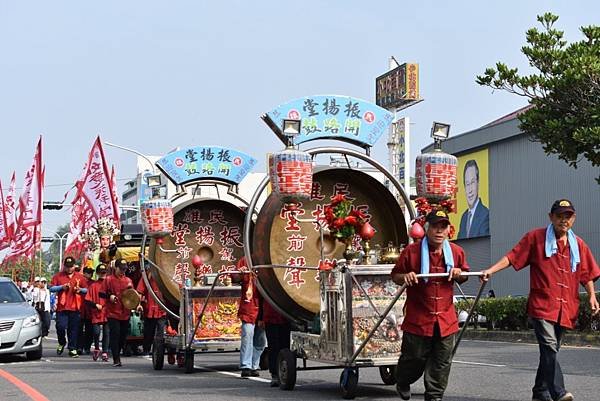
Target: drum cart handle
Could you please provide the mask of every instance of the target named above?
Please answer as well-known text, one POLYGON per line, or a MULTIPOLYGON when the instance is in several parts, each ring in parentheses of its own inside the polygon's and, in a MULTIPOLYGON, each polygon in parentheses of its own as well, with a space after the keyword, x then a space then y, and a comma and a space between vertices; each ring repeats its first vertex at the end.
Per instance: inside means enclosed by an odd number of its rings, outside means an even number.
MULTIPOLYGON (((404 283, 399 289, 397 293, 381 315, 376 323, 370 331, 367 336, 360 344, 346 365, 352 365, 358 357, 368 342, 370 340, 381 324, 385 319, 407 287, 404 283)), ((435 278, 448 277, 450 273, 432 273, 428 274, 417 274, 416 278, 435 278)), ((478 294, 469 312, 469 319, 474 310, 486 284, 486 282, 482 281, 478 294)), ((465 325, 457 337, 453 351, 453 355, 454 355, 464 332, 466 325, 465 325)), ((483 276, 483 273, 479 272, 463 272, 460 276, 483 276)))

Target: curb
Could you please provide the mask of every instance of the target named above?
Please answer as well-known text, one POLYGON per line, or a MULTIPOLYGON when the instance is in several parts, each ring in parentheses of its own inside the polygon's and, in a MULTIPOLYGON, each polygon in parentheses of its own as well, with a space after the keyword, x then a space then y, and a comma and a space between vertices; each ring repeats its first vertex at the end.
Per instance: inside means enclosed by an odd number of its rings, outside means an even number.
MULTIPOLYGON (((494 341, 516 343, 523 343, 538 344, 533 330, 521 331, 506 331, 484 330, 466 330, 463 337, 464 339, 486 341, 494 341)), ((562 345, 586 347, 600 347, 600 336, 596 334, 574 333, 568 332, 563 335, 562 345)))

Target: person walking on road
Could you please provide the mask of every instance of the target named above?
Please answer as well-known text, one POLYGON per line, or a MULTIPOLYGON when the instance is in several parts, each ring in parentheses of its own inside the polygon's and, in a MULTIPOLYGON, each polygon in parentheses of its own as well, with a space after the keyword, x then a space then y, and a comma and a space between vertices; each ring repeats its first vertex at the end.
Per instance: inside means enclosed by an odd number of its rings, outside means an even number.
POLYGON ((527 308, 527 312, 534 329, 539 346, 540 356, 534 387, 532 389, 532 401, 573 401, 573 393, 566 391, 563 376, 558 357, 562 336, 565 330, 574 328, 579 308, 579 285, 583 285, 588 294, 591 310, 594 315, 600 311, 600 307, 594 291, 594 282, 600 275, 600 270, 590 250, 583 240, 575 235, 572 230, 576 215, 572 202, 566 199, 554 201, 549 214, 550 223, 547 227, 535 229, 526 233, 514 248, 493 265, 483 272, 482 280, 487 280, 494 274, 512 265, 516 271, 530 265, 530 290, 527 308))
POLYGON ((57 348, 57 354, 62 355, 66 344, 69 351, 69 356, 75 358, 79 356, 77 352, 79 324, 80 324, 80 309, 87 291, 87 281, 82 274, 74 271, 75 263, 75 259, 69 256, 64 259, 63 265, 64 269, 60 272, 55 274, 51 281, 50 291, 58 294, 56 321, 56 329, 59 344, 57 348))
MULTIPOLYGON (((141 303, 140 307, 143 311, 144 321, 144 331, 143 350, 144 354, 149 354, 156 338, 159 342, 163 340, 167 322, 166 313, 158 304, 150 293, 142 277, 138 283, 136 290, 141 295, 141 303)), ((162 295, 151 270, 147 269, 148 280, 151 288, 155 295, 162 301, 162 295)))
POLYGON ((105 307, 107 302, 106 285, 107 266, 103 264, 99 264, 96 268, 95 272, 97 276, 97 280, 92 283, 89 288, 85 300, 90 309, 90 317, 92 324, 92 328, 94 349, 92 355, 93 360, 96 361, 99 357, 101 351, 101 358, 103 362, 108 362, 108 350, 109 340, 108 327, 105 307), (101 350, 100 347, 100 335, 102 336, 101 350))
POLYGON ((106 279, 106 295, 108 299, 106 310, 108 320, 110 345, 113 361, 113 367, 122 367, 121 356, 121 351, 125 346, 131 312, 121 302, 121 294, 125 289, 133 288, 133 284, 130 278, 125 275, 128 265, 126 259, 118 259, 115 263, 115 273, 106 279))
POLYGON ((392 280, 399 285, 407 284, 406 315, 402 324, 403 336, 400 356, 396 370, 397 380, 397 390, 402 400, 409 400, 411 396, 410 386, 424 374, 425 394, 425 401, 441 401, 448 383, 455 341, 455 334, 459 331, 457 314, 453 304, 453 282, 462 283, 468 279, 460 273, 469 270, 463 249, 448 241, 450 221, 445 211, 433 210, 426 217, 425 231, 427 235, 419 242, 408 245, 402 252, 391 273, 392 280), (448 277, 439 278, 419 279, 416 274, 449 273, 448 277))

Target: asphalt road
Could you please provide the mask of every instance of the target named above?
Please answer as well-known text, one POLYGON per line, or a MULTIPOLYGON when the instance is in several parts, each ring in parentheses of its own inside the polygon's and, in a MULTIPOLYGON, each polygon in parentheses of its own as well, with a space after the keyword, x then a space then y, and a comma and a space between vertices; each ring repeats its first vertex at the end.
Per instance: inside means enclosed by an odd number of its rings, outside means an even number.
MULTIPOLYGON (((238 354, 196 354, 194 374, 184 374, 183 369, 168 365, 161 371, 153 371, 149 357, 135 357, 123 358, 123 368, 112 368, 109 363, 95 362, 88 356, 73 359, 55 354, 56 340, 45 340, 44 358, 40 361, 30 362, 20 357, 0 357, 0 401, 18 401, 33 400, 40 401, 130 401, 134 400, 155 401, 163 400, 178 401, 207 400, 230 401, 235 399, 258 400, 341 400, 338 383, 341 370, 321 370, 298 372, 298 385, 293 392, 269 388, 268 372, 261 372, 261 378, 241 379, 237 370, 238 354), (30 397, 18 386, 13 383, 15 377, 40 393, 30 397)), ((448 387, 444 401, 506 401, 531 400, 531 389, 537 365, 538 352, 536 345, 470 341, 463 341, 455 359, 448 387)), ((581 401, 600 401, 600 349, 564 347, 561 351, 560 357, 568 389, 581 401)), ((383 386, 377 369, 367 368, 360 371, 359 387, 356 399, 383 400, 397 400, 395 386, 383 386)), ((423 400, 423 384, 419 382, 413 386, 413 400, 423 400)))

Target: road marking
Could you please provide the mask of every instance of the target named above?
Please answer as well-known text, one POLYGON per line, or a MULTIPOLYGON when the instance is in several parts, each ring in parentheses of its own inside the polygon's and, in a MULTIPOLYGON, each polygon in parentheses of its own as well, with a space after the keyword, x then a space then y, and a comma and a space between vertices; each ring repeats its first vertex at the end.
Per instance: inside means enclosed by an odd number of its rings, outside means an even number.
POLYGON ((43 358, 37 361, 20 361, 4 362, 0 363, 0 366, 17 364, 19 365, 38 364, 42 363, 43 362, 48 362, 52 363, 53 361, 49 359, 43 358))
POLYGON ((58 339, 56 338, 49 337, 45 337, 42 339, 47 340, 58 341, 58 339))
POLYGON ((453 363, 463 364, 470 365, 484 366, 495 367, 506 367, 506 365, 497 364, 493 364, 476 362, 471 362, 463 361, 453 360, 453 363))
POLYGON ((270 381, 271 380, 258 377, 252 377, 242 378, 239 373, 230 372, 226 371, 221 371, 205 367, 194 365, 194 368, 206 371, 213 372, 228 376, 234 377, 240 379, 247 379, 265 383, 270 383, 270 381))
POLYGON ((46 397, 32 387, 27 384, 16 377, 5 371, 0 368, 0 377, 2 377, 14 385, 21 390, 24 394, 28 396, 34 401, 50 401, 46 397))

